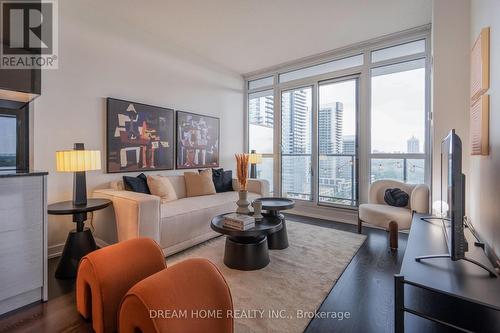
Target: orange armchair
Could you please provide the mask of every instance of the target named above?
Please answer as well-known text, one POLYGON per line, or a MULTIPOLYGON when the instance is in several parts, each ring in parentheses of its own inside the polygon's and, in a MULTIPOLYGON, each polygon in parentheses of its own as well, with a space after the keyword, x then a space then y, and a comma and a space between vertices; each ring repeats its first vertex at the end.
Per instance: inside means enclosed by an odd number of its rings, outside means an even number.
POLYGON ((232 300, 229 288, 224 278, 216 266, 206 259, 188 259, 161 271, 143 280, 130 289, 123 299, 119 314, 119 333, 134 333, 138 332, 151 333, 176 333, 193 332, 216 333, 232 333, 234 324, 231 314, 233 307, 232 300))
POLYGON ((96 333, 109 333, 117 331, 118 313, 120 303, 123 297, 132 286, 145 278, 166 268, 165 259, 162 251, 154 241, 148 238, 137 238, 109 246, 95 251, 82 258, 79 265, 76 284, 76 300, 78 312, 86 319, 92 318, 92 327, 96 333))

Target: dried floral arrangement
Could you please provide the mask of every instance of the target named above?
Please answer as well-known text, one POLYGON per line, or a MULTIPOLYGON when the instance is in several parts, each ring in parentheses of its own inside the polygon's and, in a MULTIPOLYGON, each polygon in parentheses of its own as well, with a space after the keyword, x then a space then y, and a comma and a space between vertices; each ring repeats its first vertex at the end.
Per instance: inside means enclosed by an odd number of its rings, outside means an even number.
POLYGON ((237 177, 239 185, 241 191, 246 191, 247 189, 248 177, 249 155, 247 154, 235 154, 236 161, 237 165, 237 177))

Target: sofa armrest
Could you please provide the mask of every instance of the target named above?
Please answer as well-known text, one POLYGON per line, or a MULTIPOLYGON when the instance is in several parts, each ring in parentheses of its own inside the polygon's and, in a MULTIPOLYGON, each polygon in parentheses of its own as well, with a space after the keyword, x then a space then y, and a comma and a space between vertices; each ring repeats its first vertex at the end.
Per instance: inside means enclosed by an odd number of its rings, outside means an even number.
MULTIPOLYGON (((267 180, 250 178, 248 181, 247 188, 248 192, 250 192, 258 194, 262 197, 268 197, 270 194, 270 188, 269 183, 267 180)), ((238 179, 233 179, 232 183, 234 191, 238 191, 239 189, 239 184, 237 180, 238 179)))
POLYGON ((113 203, 113 207, 115 215, 118 242, 139 237, 148 237, 160 243, 160 198, 157 196, 129 191, 109 189, 101 189, 93 191, 93 197, 110 199, 113 203))
POLYGON ((421 184, 416 186, 411 193, 410 198, 410 206, 411 210, 420 213, 424 213, 424 214, 429 212, 429 186, 421 184))

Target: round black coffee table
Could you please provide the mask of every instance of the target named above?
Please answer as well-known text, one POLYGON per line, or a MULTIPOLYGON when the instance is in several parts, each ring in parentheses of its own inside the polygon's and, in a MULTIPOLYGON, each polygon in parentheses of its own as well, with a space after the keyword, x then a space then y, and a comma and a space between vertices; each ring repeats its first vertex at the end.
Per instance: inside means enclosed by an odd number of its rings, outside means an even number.
POLYGON ((84 224, 87 219, 87 213, 105 208, 112 204, 112 201, 107 199, 87 199, 87 205, 74 205, 73 201, 67 201, 55 203, 48 206, 48 214, 55 215, 73 215, 73 220, 76 224, 76 229, 71 230, 68 235, 55 275, 59 279, 72 279, 76 278, 77 270, 80 259, 87 254, 97 249, 95 241, 89 228, 85 228, 84 224))
POLYGON ((293 200, 285 198, 266 197, 253 200, 262 202, 262 209, 267 210, 269 214, 278 218, 281 220, 283 227, 275 232, 271 233, 267 236, 268 248, 271 249, 284 249, 289 246, 286 227, 286 223, 284 215, 279 212, 282 210, 292 209, 296 203, 293 200))
POLYGON ((281 218, 268 214, 263 214, 263 218, 261 222, 256 222, 254 227, 248 230, 242 231, 225 227, 223 224, 225 214, 214 216, 211 222, 211 228, 217 232, 226 235, 225 251, 224 256, 224 264, 230 268, 247 271, 260 269, 268 265, 270 261, 269 257, 267 240, 266 236, 281 229, 282 227, 281 218))

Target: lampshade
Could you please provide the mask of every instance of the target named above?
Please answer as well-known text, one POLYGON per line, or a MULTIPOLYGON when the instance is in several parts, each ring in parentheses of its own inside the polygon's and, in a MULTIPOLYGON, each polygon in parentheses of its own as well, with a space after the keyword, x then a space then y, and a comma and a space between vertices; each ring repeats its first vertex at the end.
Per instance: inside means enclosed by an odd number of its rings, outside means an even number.
POLYGON ((254 153, 250 153, 249 156, 249 163, 252 164, 261 164, 262 162, 262 155, 260 154, 254 153))
POLYGON ((449 209, 449 205, 446 202, 442 201, 434 201, 432 205, 433 214, 438 217, 443 218, 447 216, 447 213, 449 209))
POLYGON ((101 169, 101 152, 97 150, 67 150, 63 151, 57 151, 56 154, 57 172, 75 172, 97 170, 101 169))

